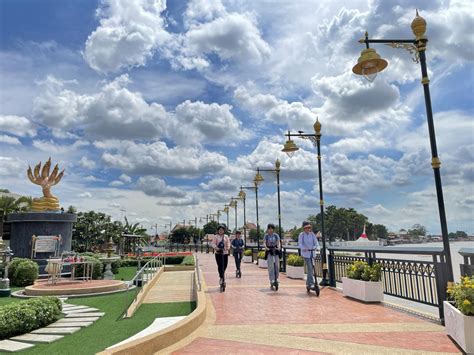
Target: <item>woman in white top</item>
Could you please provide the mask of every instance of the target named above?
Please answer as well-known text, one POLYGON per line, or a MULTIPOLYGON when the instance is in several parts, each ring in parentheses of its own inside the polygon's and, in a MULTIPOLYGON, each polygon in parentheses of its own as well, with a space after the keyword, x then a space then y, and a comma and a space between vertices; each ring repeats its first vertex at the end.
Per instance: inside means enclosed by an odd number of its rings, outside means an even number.
POLYGON ((221 291, 225 291, 225 273, 228 263, 228 259, 230 247, 230 242, 229 237, 225 234, 226 228, 225 224, 220 224, 217 230, 217 234, 213 237, 212 245, 215 251, 215 257, 218 268, 219 278, 219 284, 221 288, 221 291))

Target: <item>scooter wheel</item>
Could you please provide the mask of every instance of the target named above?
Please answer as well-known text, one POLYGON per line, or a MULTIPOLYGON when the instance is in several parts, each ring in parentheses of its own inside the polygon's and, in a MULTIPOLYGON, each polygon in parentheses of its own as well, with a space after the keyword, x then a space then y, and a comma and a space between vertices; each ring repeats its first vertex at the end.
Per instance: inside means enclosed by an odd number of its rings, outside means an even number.
POLYGON ((275 291, 278 291, 278 286, 279 288, 278 282, 275 282, 275 291))
POLYGON ((307 293, 310 293, 310 288, 308 287, 306 287, 307 293))
POLYGON ((316 290, 316 295, 318 298, 320 294, 320 290, 318 287, 316 290))

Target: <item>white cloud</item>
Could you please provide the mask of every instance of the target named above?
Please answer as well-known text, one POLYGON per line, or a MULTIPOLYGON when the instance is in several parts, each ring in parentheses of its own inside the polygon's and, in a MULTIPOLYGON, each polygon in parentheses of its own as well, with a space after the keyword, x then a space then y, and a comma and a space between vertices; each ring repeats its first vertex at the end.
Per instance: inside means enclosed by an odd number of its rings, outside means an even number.
POLYGON ((220 105, 214 103, 210 104, 206 104, 200 101, 196 102, 191 102, 187 100, 176 107, 176 118, 174 126, 169 129, 170 135, 176 143, 186 145, 202 142, 206 144, 233 143, 244 139, 248 139, 251 135, 249 131, 241 127, 241 122, 238 121, 231 112, 232 106, 226 104, 220 105))
POLYGON ((45 140, 34 140, 32 144, 34 147, 45 152, 60 153, 74 152, 80 148, 89 145, 89 142, 81 140, 76 140, 73 144, 69 145, 62 145, 52 140, 47 141, 45 140))
POLYGON ((84 58, 91 68, 100 72, 115 72, 121 69, 145 65, 146 61, 152 56, 157 47, 165 42, 170 37, 165 28, 165 22, 161 15, 166 9, 166 0, 143 0, 131 1, 103 0, 101 6, 97 12, 101 25, 89 35, 85 45, 84 58))
POLYGON ((79 193, 78 197, 83 198, 92 198, 92 194, 89 192, 85 192, 80 194, 79 193))
POLYGON ((125 183, 131 183, 132 181, 131 177, 125 174, 121 174, 119 178, 119 180, 123 181, 125 183))
POLYGON ((27 166, 26 162, 19 159, 10 157, 0 156, 0 176, 9 177, 9 176, 14 177, 14 176, 23 175, 25 171, 25 167, 27 166))
POLYGON ((20 140, 16 137, 14 137, 7 135, 0 135, 0 143, 15 145, 21 145, 21 144, 20 140))
POLYGON ((174 41, 170 43, 164 54, 172 63, 176 67, 188 70, 193 69, 203 70, 211 66, 211 56, 215 55, 223 62, 230 62, 243 65, 259 65, 270 55, 271 49, 267 42, 263 39, 257 25, 257 21, 254 15, 248 12, 227 12, 220 0, 208 1, 189 1, 184 20, 187 27, 187 32, 174 37, 174 41))
POLYGON ((89 159, 85 156, 83 156, 78 163, 78 165, 85 169, 93 169, 97 166, 96 165, 95 161, 89 159))
POLYGON ((168 186, 165 181, 159 178, 152 176, 143 176, 138 179, 136 187, 141 190, 147 194, 147 195, 161 197, 169 197, 182 198, 186 197, 186 192, 178 188, 168 186))
POLYGON ((103 153, 102 158, 106 165, 123 170, 128 173, 143 175, 176 176, 191 177, 217 171, 223 168, 227 163, 227 158, 220 154, 193 147, 185 147, 179 146, 169 149, 164 142, 158 142, 138 144, 128 141, 122 141, 120 145, 116 146, 113 151, 107 151, 103 153))
POLYGON ((1 131, 22 137, 34 137, 37 133, 35 128, 31 121, 26 118, 21 116, 9 115, 0 115, 0 131, 1 131))
POLYGON ((119 180, 115 180, 111 182, 110 181, 109 186, 113 187, 117 187, 125 185, 124 184, 124 182, 119 180))

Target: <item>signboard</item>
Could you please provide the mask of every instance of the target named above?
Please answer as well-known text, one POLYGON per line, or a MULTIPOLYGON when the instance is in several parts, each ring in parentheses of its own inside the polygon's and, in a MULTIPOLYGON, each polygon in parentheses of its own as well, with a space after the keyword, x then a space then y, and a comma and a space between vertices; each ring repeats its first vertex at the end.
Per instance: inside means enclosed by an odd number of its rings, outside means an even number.
POLYGON ((61 238, 60 236, 37 236, 33 235, 32 240, 32 258, 36 256, 36 253, 52 253, 55 255, 57 255, 59 251, 59 247, 61 238))

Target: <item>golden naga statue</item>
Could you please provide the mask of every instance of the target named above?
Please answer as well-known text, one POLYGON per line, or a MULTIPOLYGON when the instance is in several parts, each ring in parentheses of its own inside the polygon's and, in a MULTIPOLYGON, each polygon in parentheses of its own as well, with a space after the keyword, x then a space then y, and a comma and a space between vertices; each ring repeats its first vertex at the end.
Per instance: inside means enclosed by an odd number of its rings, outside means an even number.
POLYGON ((49 211, 56 211, 60 210, 59 200, 51 192, 51 187, 58 184, 61 180, 64 174, 64 170, 59 173, 58 163, 56 164, 50 175, 51 159, 50 157, 41 170, 41 161, 36 165, 33 172, 30 166, 28 167, 27 174, 30 181, 35 184, 40 185, 44 196, 40 198, 34 198, 32 203, 31 210, 36 212, 49 211))

